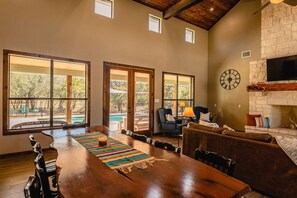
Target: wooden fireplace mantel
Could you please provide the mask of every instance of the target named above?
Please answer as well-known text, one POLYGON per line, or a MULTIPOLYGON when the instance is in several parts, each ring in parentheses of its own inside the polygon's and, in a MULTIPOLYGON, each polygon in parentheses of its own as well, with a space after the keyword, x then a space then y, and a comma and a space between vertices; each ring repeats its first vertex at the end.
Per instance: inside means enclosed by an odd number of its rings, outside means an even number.
POLYGON ((247 91, 250 92, 257 92, 274 91, 293 91, 297 90, 297 83, 273 83, 275 84, 267 83, 254 83, 256 84, 251 84, 247 86, 247 91))

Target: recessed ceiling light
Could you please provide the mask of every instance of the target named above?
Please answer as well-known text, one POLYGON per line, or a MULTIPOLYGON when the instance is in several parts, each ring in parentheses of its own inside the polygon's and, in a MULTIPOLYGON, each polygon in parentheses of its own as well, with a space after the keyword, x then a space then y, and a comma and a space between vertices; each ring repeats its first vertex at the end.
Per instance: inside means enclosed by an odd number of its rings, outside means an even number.
POLYGON ((212 6, 210 9, 211 12, 215 10, 214 9, 212 6))

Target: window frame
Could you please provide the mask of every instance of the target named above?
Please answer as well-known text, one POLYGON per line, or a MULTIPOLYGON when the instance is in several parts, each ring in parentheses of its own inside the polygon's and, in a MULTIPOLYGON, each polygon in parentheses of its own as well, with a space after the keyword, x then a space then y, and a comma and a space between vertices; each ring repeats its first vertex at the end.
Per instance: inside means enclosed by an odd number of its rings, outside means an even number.
POLYGON ((162 32, 162 19, 160 17, 150 14, 149 15, 149 20, 148 29, 149 31, 161 34, 162 32), (159 31, 158 32, 156 31, 151 30, 150 27, 151 18, 157 19, 159 22, 159 31))
POLYGON ((189 43, 195 44, 195 30, 189 28, 185 28, 185 41, 189 43), (192 37, 191 41, 188 41, 187 38, 187 32, 191 32, 193 34, 191 34, 192 36, 191 39, 192 37))
POLYGON ((114 17, 114 0, 95 0, 94 10, 95 8, 94 12, 97 16, 98 15, 111 19, 115 18, 114 17), (96 4, 97 2, 100 3, 104 1, 107 1, 111 3, 111 17, 107 16, 104 15, 96 12, 96 4))
MULTIPOLYGON (((8 122, 10 114, 9 112, 10 90, 9 88, 10 84, 9 79, 10 81, 10 68, 9 55, 16 55, 37 58, 49 59, 51 63, 50 68, 51 69, 50 78, 54 78, 53 67, 53 61, 59 61, 74 62, 79 63, 86 64, 85 78, 87 78, 85 82, 86 82, 86 97, 82 100, 87 100, 86 104, 87 106, 85 115, 87 122, 85 122, 86 126, 90 126, 90 111, 91 97, 90 99, 91 88, 90 84, 91 80, 90 76, 91 70, 91 65, 90 61, 86 61, 68 58, 57 57, 55 56, 44 55, 33 53, 23 52, 3 49, 3 103, 2 101, 3 106, 3 135, 13 135, 20 134, 37 133, 43 130, 59 129, 63 126, 56 126, 42 127, 34 128, 18 129, 12 130, 8 128, 8 122)), ((56 98, 53 98, 52 92, 49 99, 50 102, 54 102, 56 98)), ((50 89, 53 89, 54 82, 51 79, 50 89)), ((54 117, 53 113, 51 118, 50 116, 50 123, 54 117)), ((18 98, 21 99, 28 99, 26 98, 18 98)))
MULTIPOLYGON (((196 106, 195 105, 195 76, 193 75, 183 74, 179 73, 165 72, 163 70, 162 75, 162 108, 164 108, 164 105, 165 101, 176 101, 179 105, 179 101, 187 101, 192 102, 192 107, 196 106), (192 86, 193 98, 191 99, 179 99, 178 94, 178 77, 180 76, 184 77, 188 77, 192 78, 192 86), (175 75, 177 78, 177 88, 176 93, 177 91, 177 97, 174 99, 166 99, 164 98, 165 94, 164 91, 165 93, 164 87, 165 89, 165 75, 175 75)), ((181 115, 178 115, 178 110, 179 106, 177 105, 176 106, 175 112, 177 112, 177 115, 174 116, 178 117, 181 115)))

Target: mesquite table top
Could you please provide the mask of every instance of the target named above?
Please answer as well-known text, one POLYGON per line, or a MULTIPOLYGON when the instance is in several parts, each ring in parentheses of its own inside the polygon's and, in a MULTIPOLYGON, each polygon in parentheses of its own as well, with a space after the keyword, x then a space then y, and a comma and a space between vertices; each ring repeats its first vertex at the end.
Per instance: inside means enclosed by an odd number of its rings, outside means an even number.
POLYGON ((109 131, 107 127, 101 126, 64 130, 60 129, 43 131, 44 134, 53 137, 52 147, 57 149, 58 157, 56 162, 59 190, 62 197, 139 197, 240 197, 251 190, 248 185, 217 170, 211 167, 184 155, 153 147, 152 145, 135 140, 118 132, 109 131), (89 133, 99 131, 121 142, 150 155, 158 159, 165 159, 169 161, 157 161, 146 169, 141 169, 133 168, 131 172, 127 174, 118 172, 109 168, 105 165, 85 148, 71 137, 71 135, 89 133))

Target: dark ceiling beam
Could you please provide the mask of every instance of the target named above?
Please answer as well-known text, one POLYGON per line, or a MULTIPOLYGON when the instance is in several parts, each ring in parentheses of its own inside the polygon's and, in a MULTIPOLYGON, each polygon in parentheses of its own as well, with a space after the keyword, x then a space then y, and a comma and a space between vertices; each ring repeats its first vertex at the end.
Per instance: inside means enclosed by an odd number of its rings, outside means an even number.
POLYGON ((204 0, 182 0, 172 6, 166 9, 163 13, 163 17, 164 19, 168 19, 177 15, 183 11, 203 1, 204 0))

